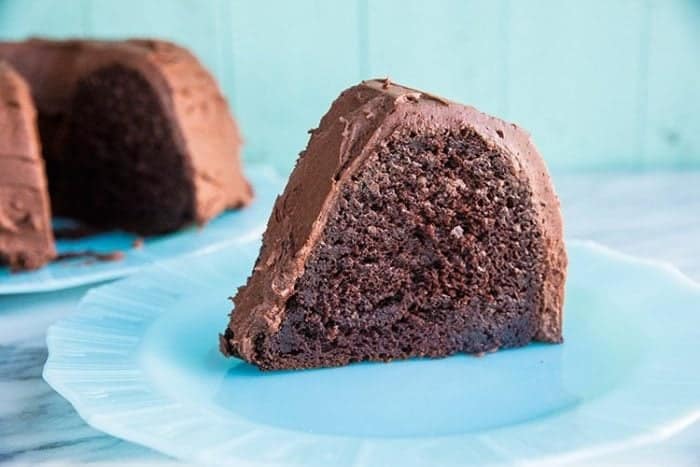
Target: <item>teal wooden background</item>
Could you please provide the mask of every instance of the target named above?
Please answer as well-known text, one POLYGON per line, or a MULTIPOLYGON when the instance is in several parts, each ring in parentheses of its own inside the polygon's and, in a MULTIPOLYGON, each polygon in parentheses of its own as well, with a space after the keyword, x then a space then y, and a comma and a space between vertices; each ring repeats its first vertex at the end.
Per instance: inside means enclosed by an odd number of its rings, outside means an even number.
POLYGON ((171 39, 192 48, 219 79, 246 136, 245 159, 270 162, 287 172, 308 139, 306 130, 314 126, 340 91, 364 78, 389 76, 396 81, 443 95, 519 123, 529 130, 554 171, 700 167, 700 0, 589 0, 585 1, 455 0, 249 1, 237 0, 0 0, 0 39, 18 39, 33 35, 60 37, 81 36, 105 37, 156 36, 171 39))

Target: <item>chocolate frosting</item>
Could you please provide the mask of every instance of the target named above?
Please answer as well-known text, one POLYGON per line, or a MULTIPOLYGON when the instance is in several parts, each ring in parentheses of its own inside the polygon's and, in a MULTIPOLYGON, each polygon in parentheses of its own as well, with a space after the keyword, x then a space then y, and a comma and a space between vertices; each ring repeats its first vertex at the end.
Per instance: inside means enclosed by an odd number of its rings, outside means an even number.
POLYGON ((37 131, 36 114, 28 86, 17 72, 7 63, 0 61, 0 261, 8 263, 14 269, 39 267, 55 257, 51 227, 51 218, 44 164, 40 154, 40 145, 37 131))
POLYGON ((536 340, 561 342, 563 300, 567 261, 563 240, 563 230, 558 199, 544 163, 527 133, 517 126, 480 112, 472 107, 454 103, 439 97, 392 83, 388 80, 369 80, 344 91, 323 118, 318 129, 312 130, 308 146, 299 159, 283 194, 277 199, 265 233, 259 258, 246 285, 240 288, 234 299, 235 308, 229 327, 233 331, 231 339, 221 337, 221 350, 227 354, 235 353, 248 360, 254 357, 254 339, 259 334, 274 334, 279 330, 286 302, 294 290, 296 281, 303 273, 306 258, 319 240, 326 218, 338 195, 340 186, 384 138, 402 124, 417 128, 469 127, 483 138, 486 142, 508 156, 515 174, 531 188, 533 208, 541 231, 545 249, 544 282, 536 340))
POLYGON ((42 115, 61 116, 67 113, 78 82, 84 76, 99 69, 114 65, 120 65, 138 72, 150 83, 162 102, 163 107, 175 123, 177 144, 183 150, 195 189, 196 207, 195 220, 202 224, 225 209, 247 205, 252 200, 252 189, 243 176, 240 159, 241 136, 227 104, 214 79, 190 52, 169 42, 153 40, 103 41, 84 41, 80 40, 54 41, 33 39, 28 41, 0 43, 0 58, 9 61, 29 83, 38 110, 42 115))

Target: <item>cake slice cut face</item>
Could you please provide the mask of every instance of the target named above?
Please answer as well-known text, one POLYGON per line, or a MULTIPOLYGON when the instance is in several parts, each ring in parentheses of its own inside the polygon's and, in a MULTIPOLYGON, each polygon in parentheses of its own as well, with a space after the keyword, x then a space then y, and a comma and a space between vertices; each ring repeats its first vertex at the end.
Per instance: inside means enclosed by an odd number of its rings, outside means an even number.
POLYGON ((55 257, 47 183, 43 161, 41 157, 36 113, 28 86, 18 73, 5 62, 0 61, 0 264, 7 264, 14 270, 38 268, 55 257))
POLYGON ((238 290, 229 326, 220 338, 222 351, 266 369, 289 369, 336 366, 364 360, 385 361, 415 357, 440 357, 462 352, 475 354, 524 345, 534 340, 555 343, 562 342, 562 312, 566 263, 559 204, 544 164, 526 132, 469 107, 377 79, 348 89, 337 99, 312 135, 271 215, 259 258, 246 285, 238 290))

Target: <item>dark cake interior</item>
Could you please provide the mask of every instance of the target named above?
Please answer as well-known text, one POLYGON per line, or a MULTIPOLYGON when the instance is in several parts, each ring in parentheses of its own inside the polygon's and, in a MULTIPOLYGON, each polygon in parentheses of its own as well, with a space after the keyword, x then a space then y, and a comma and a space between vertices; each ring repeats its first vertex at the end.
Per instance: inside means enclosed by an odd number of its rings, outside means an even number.
POLYGON ((458 352, 479 353, 506 347, 519 346, 531 341, 537 330, 536 306, 542 279, 542 243, 532 215, 531 196, 528 187, 516 178, 502 155, 469 129, 417 134, 409 128, 401 128, 386 140, 344 187, 329 217, 320 241, 307 260, 306 267, 286 305, 286 317, 278 333, 272 337, 261 336, 256 344, 257 360, 263 366, 304 367, 341 365, 360 360, 388 360, 419 356, 440 356, 458 352))
POLYGON ((40 130, 47 166, 52 207, 56 214, 77 218, 89 224, 108 228, 117 227, 147 235, 173 231, 194 218, 194 190, 185 165, 185 156, 175 144, 173 122, 168 118, 154 89, 139 73, 118 65, 103 68, 83 77, 77 84, 69 115, 40 118, 40 130))

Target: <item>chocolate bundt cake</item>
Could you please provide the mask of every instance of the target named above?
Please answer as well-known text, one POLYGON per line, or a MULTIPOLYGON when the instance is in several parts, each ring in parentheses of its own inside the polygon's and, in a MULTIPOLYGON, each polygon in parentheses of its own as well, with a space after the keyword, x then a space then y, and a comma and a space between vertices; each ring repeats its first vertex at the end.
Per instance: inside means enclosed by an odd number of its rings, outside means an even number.
POLYGON ((526 133, 518 127, 459 104, 382 80, 373 80, 343 91, 312 135, 270 217, 259 258, 246 285, 238 290, 229 326, 219 340, 222 353, 241 358, 266 370, 336 366, 364 360, 386 361, 416 357, 441 357, 461 352, 478 354, 526 344, 533 340, 555 343, 562 342, 562 310, 567 260, 564 246, 559 204, 543 161, 526 133))
POLYGON ((8 264, 13 270, 38 268, 55 257, 47 184, 37 131, 36 113, 27 84, 7 63, 0 61, 0 264, 8 264))
POLYGON ((173 44, 155 40, 101 41, 30 41, 0 43, 0 58, 9 62, 29 83, 38 112, 39 130, 48 177, 51 203, 54 214, 75 218, 94 227, 117 228, 145 235, 169 232, 194 222, 202 224, 225 209, 241 207, 251 201, 252 191, 242 174, 239 156, 241 138, 226 102, 213 78, 191 53, 173 44))

